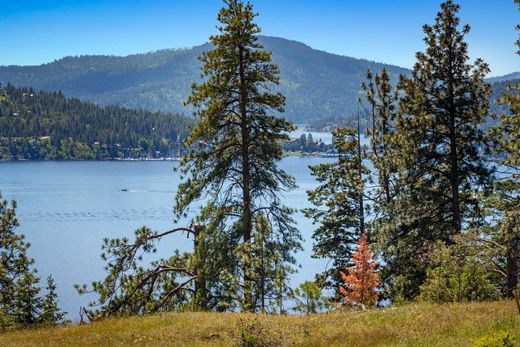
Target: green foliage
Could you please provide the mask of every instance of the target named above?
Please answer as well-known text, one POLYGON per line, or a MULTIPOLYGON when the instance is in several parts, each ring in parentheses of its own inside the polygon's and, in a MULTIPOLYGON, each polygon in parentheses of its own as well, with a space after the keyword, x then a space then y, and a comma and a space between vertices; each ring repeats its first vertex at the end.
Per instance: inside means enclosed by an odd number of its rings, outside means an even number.
POLYGON ((490 336, 485 336, 480 338, 475 342, 474 347, 513 347, 515 344, 515 336, 508 332, 499 332, 501 333, 496 333, 490 336))
MULTIPOLYGON (((367 82, 362 83, 362 87, 365 92, 366 100, 368 104, 365 108, 369 115, 370 119, 369 126, 367 130, 367 134, 370 140, 371 148, 371 152, 369 158, 377 172, 377 183, 378 189, 374 192, 375 196, 376 206, 386 206, 392 200, 393 192, 391 191, 392 181, 391 174, 394 170, 391 160, 391 153, 392 145, 390 139, 395 130, 395 122, 397 110, 398 91, 393 88, 387 70, 383 69, 380 74, 373 75, 371 71, 367 71, 367 82)), ((383 210, 385 208, 377 208, 376 211, 383 210)))
POLYGON ((19 226, 15 210, 17 205, 14 201, 10 204, 0 196, 0 331, 12 328, 37 324, 56 324, 63 319, 64 314, 58 309, 57 303, 56 288, 51 277, 48 284, 47 293, 43 298, 40 294, 41 289, 38 285, 40 281, 36 274, 36 270, 32 268, 34 260, 28 256, 27 251, 30 245, 22 235, 16 234, 15 229, 19 226))
MULTIPOLYGON (((396 163, 400 155, 392 141, 395 131, 397 112, 398 90, 392 87, 389 74, 384 68, 379 75, 367 70, 367 81, 362 84, 362 88, 365 92, 365 100, 360 101, 369 117, 369 123, 367 129, 367 136, 370 140, 370 153, 368 157, 374 168, 369 180, 371 187, 366 193, 372 202, 373 212, 369 230, 377 248, 384 253, 388 252, 394 244, 393 233, 397 221, 394 203, 394 199, 397 194, 396 183, 398 178, 396 174, 396 163)), ((393 300, 398 299, 394 296, 393 300)))
POLYGON ((255 219, 253 226, 252 240, 250 244, 244 244, 238 247, 239 256, 244 257, 251 257, 246 261, 251 264, 250 271, 247 275, 253 281, 256 295, 255 302, 258 302, 259 310, 263 312, 272 312, 285 313, 284 302, 286 297, 290 296, 289 275, 295 272, 291 264, 291 262, 287 263, 287 247, 279 236, 275 234, 269 220, 266 215, 258 215, 255 219))
MULTIPOLYGON (((48 64, 32 67, 13 66, 0 68, 0 81, 9 81, 17 85, 52 91, 62 90, 65 95, 93 101, 101 105, 120 105, 134 109, 144 109, 182 114, 191 110, 183 105, 183 101, 189 96, 191 84, 195 81, 201 84, 200 71, 201 64, 196 58, 214 47, 211 43, 187 49, 171 49, 123 57, 105 56, 89 56, 67 57, 48 64)), ((385 66, 392 76, 393 83, 397 82, 399 74, 408 74, 407 69, 356 58, 341 56, 316 50, 300 42, 274 37, 259 36, 259 42, 269 51, 273 52, 273 62, 280 67, 280 85, 272 88, 287 96, 285 117, 297 123, 302 123, 355 112, 360 83, 367 69, 378 71, 385 66)))
POLYGON ((47 278, 46 290, 47 292, 45 296, 43 297, 43 301, 41 305, 42 309, 41 314, 41 319, 44 324, 54 324, 63 320, 65 313, 59 310, 57 305, 58 299, 57 288, 54 280, 51 274, 47 278))
MULTIPOLYGON (((496 157, 499 170, 495 176, 493 196, 488 201, 489 215, 493 217, 487 235, 494 243, 495 253, 493 259, 496 271, 506 278, 505 293, 510 297, 514 297, 514 291, 518 289, 518 282, 520 271, 520 93, 520 82, 514 85, 510 85, 504 93, 499 103, 509 109, 507 113, 500 116, 500 123, 490 129, 490 137, 493 142, 493 153, 496 157)), ((515 43, 520 47, 520 40, 515 43)), ((520 5, 519 1, 515 1, 516 5, 520 5)), ((519 25, 516 30, 520 30, 519 25)))
POLYGON ((437 243, 434 248, 425 283, 421 285, 419 299, 435 303, 440 303, 474 301, 489 300, 497 299, 500 293, 497 288, 497 277, 492 270, 486 260, 482 255, 480 249, 469 242, 463 237, 458 237, 455 244, 448 246, 441 242, 437 243))
POLYGON ((460 7, 450 0, 442 4, 434 24, 424 26, 426 51, 417 53, 417 62, 410 77, 402 77, 400 85, 399 113, 396 122, 396 130, 391 140, 396 152, 392 157, 397 171, 396 189, 398 193, 392 202, 397 224, 386 234, 387 244, 384 248, 386 265, 383 276, 391 295, 411 299, 419 293, 419 287, 425 279, 430 254, 436 241, 451 243, 455 235, 468 228, 481 225, 483 218, 482 205, 478 195, 490 187, 491 171, 482 155, 485 144, 482 126, 488 114, 490 87, 483 79, 490 69, 480 58, 470 64, 465 36, 471 30, 467 25, 460 28, 460 19, 456 16, 460 7))
POLYGON ((167 235, 182 231, 193 232, 189 229, 175 229, 160 234, 145 227, 135 230, 135 241, 131 242, 127 238, 119 239, 104 239, 102 259, 107 262, 106 268, 107 274, 105 279, 93 282, 90 289, 85 285, 75 287, 80 294, 97 293, 98 299, 90 304, 91 309, 84 311, 90 320, 126 314, 142 314, 167 310, 178 309, 190 301, 192 290, 191 284, 197 278, 190 262, 192 258, 188 253, 180 254, 177 250, 170 258, 154 261, 146 268, 142 261, 144 255, 156 253, 156 242, 167 235))
POLYGON ((316 282, 310 281, 305 281, 298 286, 293 292, 293 297, 296 302, 296 306, 292 309, 297 312, 307 314, 311 314, 321 312, 330 308, 331 304, 327 298, 322 295, 322 291, 320 287, 316 282))
POLYGON ((511 211, 520 204, 520 92, 520 82, 513 84, 508 84, 508 86, 499 102, 508 108, 508 114, 503 114, 500 118, 500 123, 491 129, 490 136, 494 142, 494 148, 495 152, 499 157, 499 164, 502 169, 497 180, 496 190, 499 195, 499 199, 494 203, 501 211, 511 211))
POLYGON ((233 250, 226 254, 228 261, 223 260, 219 273, 212 278, 224 279, 219 283, 205 279, 211 297, 223 291, 228 307, 240 306, 245 310, 255 310, 264 305, 266 293, 273 290, 266 287, 277 286, 281 289, 289 270, 288 264, 294 263, 293 252, 300 248, 300 237, 291 217, 292 210, 281 205, 279 192, 292 189, 295 181, 275 164, 282 156, 281 142, 288 140, 287 132, 294 129, 290 122, 272 115, 282 111, 285 98, 279 93, 272 93, 271 88, 279 83, 278 66, 271 64, 271 55, 258 42, 259 27, 254 23, 255 14, 251 5, 235 0, 227 0, 218 15, 218 35, 210 37, 213 48, 200 56, 205 82, 192 88, 192 93, 187 102, 196 108, 199 121, 185 143, 190 149, 180 165, 185 180, 179 186, 175 210, 180 215, 185 214, 191 205, 205 196, 208 202, 194 222, 207 226, 206 233, 212 239, 226 239, 233 250), (266 263, 257 265, 254 261, 259 251, 266 263), (257 218, 265 218, 265 221, 256 223, 257 218), (256 268, 262 275, 258 278, 256 268))
POLYGON ((100 159, 158 157, 171 157, 180 155, 182 141, 186 138, 189 128, 194 123, 191 119, 184 116, 138 110, 131 110, 114 106, 102 108, 89 102, 82 102, 77 99, 66 99, 62 93, 39 92, 26 88, 17 88, 9 83, 6 88, 0 88, 0 94, 6 94, 0 102, 0 160, 19 159, 41 160, 100 159))
POLYGON ((363 203, 365 187, 369 170, 363 163, 364 155, 361 150, 359 138, 359 131, 347 128, 339 128, 333 132, 334 138, 334 144, 339 156, 335 162, 319 164, 311 167, 311 174, 315 176, 320 185, 316 188, 307 192, 309 200, 314 206, 303 211, 306 217, 312 218, 314 223, 319 225, 313 234, 313 257, 333 259, 333 266, 319 277, 330 288, 337 289, 341 281, 340 271, 351 265, 352 250, 364 229, 364 214, 363 203))

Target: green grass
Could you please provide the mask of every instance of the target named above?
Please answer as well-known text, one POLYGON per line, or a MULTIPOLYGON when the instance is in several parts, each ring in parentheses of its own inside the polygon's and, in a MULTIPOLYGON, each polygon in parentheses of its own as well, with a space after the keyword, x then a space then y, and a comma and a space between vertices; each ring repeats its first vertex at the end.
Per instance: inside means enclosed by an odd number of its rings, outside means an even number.
POLYGON ((241 346, 243 341, 256 342, 258 346, 459 346, 473 346, 479 338, 509 333, 515 336, 515 343, 520 347, 520 317, 513 302, 509 301, 442 305, 414 304, 356 313, 341 312, 303 316, 280 316, 228 313, 166 313, 141 317, 129 317, 102 321, 88 324, 54 328, 11 331, 0 335, 0 346, 125 346, 136 345, 159 346, 241 346))

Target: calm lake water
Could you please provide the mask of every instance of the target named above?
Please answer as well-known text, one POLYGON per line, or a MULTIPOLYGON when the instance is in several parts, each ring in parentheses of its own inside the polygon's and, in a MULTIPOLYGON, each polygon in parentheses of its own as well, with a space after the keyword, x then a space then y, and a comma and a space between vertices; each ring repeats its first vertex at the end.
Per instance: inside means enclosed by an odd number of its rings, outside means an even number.
MULTIPOLYGON (((15 199, 18 203, 17 215, 21 225, 18 231, 25 234, 32 245, 28 253, 36 260, 36 265, 43 280, 50 273, 56 279, 61 308, 68 312, 68 318, 77 320, 80 306, 85 306, 96 297, 79 296, 72 285, 89 283, 104 277, 103 263, 99 256, 103 238, 133 237, 133 231, 142 226, 148 226, 155 230, 165 231, 173 227, 174 216, 172 210, 177 186, 180 181, 179 173, 173 172, 174 162, 0 162, 0 189, 5 199, 15 199), (122 192, 123 187, 130 191, 122 192)), ((307 166, 334 159, 307 157, 289 157, 282 160, 278 165, 296 178, 298 188, 284 195, 285 204, 297 210, 309 206, 305 192, 317 185, 307 166)), ((306 280, 312 280, 315 274, 327 268, 327 261, 311 258, 312 241, 311 237, 314 225, 299 212, 294 216, 304 239, 304 251, 297 253, 298 264, 302 267, 291 279, 292 285, 296 286, 306 280)), ((192 241, 180 235, 162 240, 159 246, 157 257, 167 257, 174 249, 189 250, 192 241)))

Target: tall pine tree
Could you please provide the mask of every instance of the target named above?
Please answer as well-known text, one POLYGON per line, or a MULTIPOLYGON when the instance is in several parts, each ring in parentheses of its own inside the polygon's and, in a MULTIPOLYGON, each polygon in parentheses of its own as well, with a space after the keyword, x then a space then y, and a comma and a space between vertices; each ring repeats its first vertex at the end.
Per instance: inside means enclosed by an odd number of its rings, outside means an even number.
POLYGON ((395 159, 399 155, 391 141, 394 132, 397 113, 398 90, 392 86, 389 73, 383 68, 380 74, 374 74, 369 70, 367 74, 367 81, 362 83, 362 88, 365 92, 365 98, 360 100, 369 118, 370 122, 366 132, 370 143, 370 153, 368 157, 374 168, 370 177, 370 187, 367 192, 373 207, 370 223, 370 230, 374 231, 371 235, 380 249, 385 249, 394 229, 395 221, 395 216, 393 202, 396 194, 395 183, 395 159))
POLYGON ((182 162, 182 172, 188 177, 179 187, 176 210, 179 214, 185 213, 191 204, 205 196, 214 208, 212 224, 222 226, 224 233, 241 251, 240 258, 233 254, 235 266, 226 270, 240 280, 241 304, 243 310, 256 310, 259 305, 253 279, 253 264, 251 243, 255 241, 255 217, 264 215, 273 227, 273 232, 282 249, 278 252, 284 262, 293 262, 292 252, 299 247, 299 235, 290 216, 292 211, 280 204, 279 192, 294 188, 294 179, 277 167, 276 163, 282 156, 281 142, 288 140, 287 132, 294 127, 284 119, 274 117, 273 113, 283 111, 284 98, 281 94, 272 92, 271 87, 279 83, 278 68, 271 63, 271 54, 263 49, 256 38, 261 29, 253 22, 256 16, 251 5, 238 0, 224 0, 225 6, 217 16, 221 26, 217 27, 219 34, 209 38, 214 48, 200 57, 203 64, 203 75, 208 78, 200 85, 194 85, 192 94, 187 101, 197 107, 199 121, 185 144, 192 149, 182 162))
POLYGON ((426 51, 417 53, 417 61, 410 77, 402 77, 400 84, 402 96, 399 101, 399 115, 396 122, 396 131, 392 141, 399 151, 396 161, 398 174, 398 193, 394 205, 399 221, 385 251, 387 270, 392 273, 388 278, 395 294, 403 298, 411 298, 417 295, 419 286, 424 280, 425 270, 428 263, 428 254, 436 240, 451 243, 452 237, 472 225, 481 222, 482 213, 477 194, 481 188, 488 185, 491 174, 482 155, 485 147, 481 126, 488 114, 489 85, 484 82, 484 77, 489 71, 488 67, 480 58, 470 64, 465 36, 471 31, 469 26, 460 27, 459 6, 449 0, 443 3, 433 25, 424 25, 426 51))
POLYGON ((397 111, 397 107, 398 91, 391 85, 390 76, 384 67, 380 74, 373 74, 371 71, 367 71, 367 81, 362 83, 362 88, 365 92, 365 96, 367 105, 364 107, 368 114, 370 119, 370 125, 367 129, 367 134, 370 140, 371 148, 371 152, 369 158, 377 172, 377 184, 378 188, 375 192, 374 200, 376 201, 376 207, 379 206, 378 210, 383 210, 383 206, 389 204, 392 200, 393 194, 392 183, 392 176, 393 170, 391 158, 391 144, 390 140, 391 136, 395 130, 395 122, 397 111))
MULTIPOLYGON (((500 102, 509 106, 510 114, 501 115, 500 123, 491 129, 491 136, 494 140, 494 146, 499 168, 496 176, 494 193, 490 201, 491 210, 498 221, 491 229, 491 233, 496 244, 500 250, 496 264, 499 272, 503 274, 506 280, 506 292, 509 297, 514 296, 514 291, 518 286, 518 279, 520 275, 520 85, 511 85, 508 92, 506 92, 500 102)), ((515 3, 520 7, 520 1, 516 0, 515 3)), ((520 48, 520 39, 516 43, 520 48)), ((519 25, 516 30, 520 30, 519 25)), ((520 51, 516 52, 520 55, 520 51)))

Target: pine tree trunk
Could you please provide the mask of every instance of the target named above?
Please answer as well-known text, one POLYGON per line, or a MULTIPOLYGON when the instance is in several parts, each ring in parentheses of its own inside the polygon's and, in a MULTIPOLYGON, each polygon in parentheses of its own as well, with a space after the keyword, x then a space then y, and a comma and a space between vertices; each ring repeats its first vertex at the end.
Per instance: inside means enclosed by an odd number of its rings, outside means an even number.
POLYGON ((518 285, 518 270, 519 272, 517 261, 518 261, 518 257, 516 253, 518 251, 513 247, 508 247, 506 257, 506 263, 507 277, 506 281, 507 287, 507 296, 513 299, 514 295, 514 291, 518 285))
POLYGON ((460 199, 459 187, 460 183, 459 171, 458 168, 457 141, 455 133, 454 125, 450 127, 451 146, 450 144, 450 166, 451 164, 450 173, 451 194, 452 198, 451 205, 452 211, 452 231, 454 235, 460 232, 462 227, 461 224, 460 199))
MULTIPOLYGON (((195 275, 196 277, 194 281, 194 305, 197 309, 206 310, 208 305, 207 300, 207 290, 206 285, 205 274, 200 270, 204 268, 202 264, 199 266, 195 266, 195 275)), ((194 253, 197 262, 201 262, 206 259, 201 259, 201 256, 199 252, 200 240, 200 234, 201 228, 198 226, 194 226, 193 230, 194 240, 194 253)))
MULTIPOLYGON (((386 200, 386 204, 389 204, 391 202, 390 183, 389 172, 388 168, 387 161, 385 161, 382 168, 382 174, 384 191, 386 200)), ((382 134, 381 138, 383 149, 383 157, 388 155, 388 151, 385 137, 386 137, 388 131, 387 126, 388 121, 386 115, 382 121, 382 134)))
POLYGON ((260 249, 260 253, 259 257, 260 257, 259 280, 259 296, 260 306, 261 312, 265 312, 265 251, 265 231, 263 227, 258 227, 256 237, 256 242, 259 242, 260 249))
MULTIPOLYGON (((519 272, 518 263, 520 259, 519 251, 520 247, 520 237, 514 235, 516 228, 519 228, 518 224, 520 221, 520 213, 516 212, 513 212, 513 216, 512 214, 507 222, 506 228, 508 242, 506 254, 506 265, 507 279, 506 277, 507 293, 508 297, 513 298, 518 285, 518 278, 519 272)), ((520 208, 520 206, 516 206, 516 208, 520 208)))
POLYGON ((449 155, 450 167, 451 202, 452 224, 452 233, 456 234, 460 232, 462 227, 461 222, 460 199, 459 187, 460 185, 460 178, 458 156, 458 150, 456 126, 455 92, 454 90, 453 73, 453 56, 451 46, 449 52, 449 63, 448 92, 448 97, 449 127, 450 149, 449 155))
MULTIPOLYGON (((363 235, 365 232, 364 208, 364 197, 363 195, 364 187, 359 187, 359 221, 360 235, 363 235)), ((359 115, 358 111, 358 121, 357 119, 358 127, 357 131, 358 147, 358 173, 360 182, 362 182, 363 177, 362 176, 362 158, 361 137, 360 122, 359 115)))
MULTIPOLYGON (((247 88, 245 79, 244 62, 244 57, 243 48, 240 46, 239 51, 240 67, 239 65, 240 85, 240 106, 241 128, 242 150, 241 148, 242 164, 242 195, 243 200, 242 215, 242 224, 243 242, 247 245, 251 242, 252 224, 251 199, 250 190, 250 179, 249 137, 247 109, 247 88)), ((250 258, 250 254, 246 254, 244 258, 243 270, 244 274, 244 294, 243 311, 253 311, 253 294, 252 281, 250 277, 251 269, 250 258)), ((249 246, 247 248, 249 253, 249 246)))

